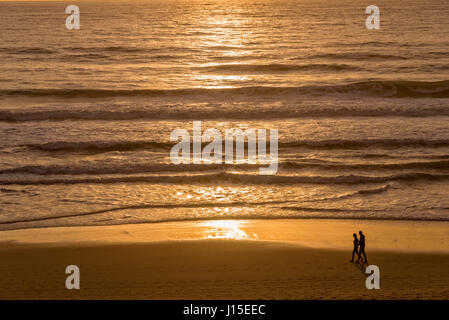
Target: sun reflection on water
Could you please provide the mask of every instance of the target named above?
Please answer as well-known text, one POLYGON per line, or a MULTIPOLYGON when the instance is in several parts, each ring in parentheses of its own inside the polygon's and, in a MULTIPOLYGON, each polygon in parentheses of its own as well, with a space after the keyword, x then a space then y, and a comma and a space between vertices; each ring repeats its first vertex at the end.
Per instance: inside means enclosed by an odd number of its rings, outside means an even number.
POLYGON ((243 221, 229 220, 216 220, 214 221, 208 221, 200 223, 200 226, 206 227, 205 234, 207 239, 247 239, 254 238, 256 235, 251 235, 240 229, 247 223, 243 221))

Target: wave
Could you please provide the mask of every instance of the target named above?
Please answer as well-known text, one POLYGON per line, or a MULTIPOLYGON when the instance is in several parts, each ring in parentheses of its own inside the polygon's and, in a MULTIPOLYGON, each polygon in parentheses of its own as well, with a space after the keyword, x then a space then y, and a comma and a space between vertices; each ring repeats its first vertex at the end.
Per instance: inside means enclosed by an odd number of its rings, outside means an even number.
POLYGON ((328 198, 324 199, 320 199, 320 201, 325 200, 337 200, 349 198, 359 195, 367 195, 380 194, 385 192, 391 189, 393 187, 389 184, 376 188, 359 190, 358 191, 346 194, 336 197, 328 198))
POLYGON ((292 201, 266 201, 264 202, 229 202, 225 203, 221 202, 211 203, 198 203, 188 204, 184 203, 174 204, 147 204, 127 206, 117 207, 94 211, 70 214, 39 217, 34 218, 30 219, 20 219, 5 221, 0 221, 0 225, 8 224, 32 222, 36 222, 41 221, 58 219, 65 218, 70 218, 84 216, 94 215, 111 212, 118 211, 126 210, 149 209, 158 209, 162 208, 166 209, 187 208, 195 208, 238 207, 244 206, 246 207, 261 206, 290 203, 292 201))
POLYGON ((22 110, 18 111, 4 110, 0 110, 0 121, 13 122, 40 121, 90 120, 103 121, 140 120, 186 120, 184 121, 225 119, 232 120, 245 120, 252 119, 256 120, 289 119, 313 117, 317 118, 348 117, 387 117, 391 116, 410 117, 418 117, 449 116, 449 107, 445 106, 438 107, 424 107, 420 105, 418 106, 394 107, 379 107, 374 109, 361 107, 317 107, 309 108, 287 107, 281 109, 273 108, 266 108, 255 113, 253 109, 243 110, 228 110, 220 109, 210 110, 198 109, 194 111, 181 109, 177 110, 165 108, 156 108, 152 110, 133 109, 121 110, 108 109, 104 110, 93 110, 85 109, 75 110, 57 109, 37 111, 35 110, 22 110))
POLYGON ((126 164, 116 164, 118 165, 105 164, 86 166, 81 166, 71 165, 67 166, 59 165, 32 165, 0 170, 0 174, 23 174, 46 175, 95 175, 118 174, 158 173, 169 172, 179 173, 177 172, 189 173, 211 171, 222 171, 225 169, 258 169, 260 165, 254 165, 244 164, 240 165, 216 164, 145 164, 141 163, 137 164, 128 163, 126 164))
POLYGON ((16 54, 14 55, 21 54, 25 54, 23 55, 32 54, 32 55, 39 54, 46 54, 44 55, 53 54, 57 52, 57 51, 46 48, 34 47, 22 48, 24 47, 16 48, 0 47, 0 52, 2 52, 10 54, 16 54))
MULTIPOLYGON (((399 139, 363 139, 359 140, 306 140, 286 142, 278 142, 279 149, 293 148, 316 149, 363 149, 376 147, 391 148, 399 148, 403 147, 408 148, 412 147, 435 148, 449 147, 449 140, 399 139)), ((102 153, 116 151, 133 151, 139 150, 168 151, 175 143, 168 142, 146 141, 85 141, 81 142, 59 141, 40 144, 30 144, 21 146, 34 150, 48 152, 81 152, 102 153)), ((418 162, 406 164, 410 168, 414 168, 429 167, 438 168, 447 164, 445 161, 435 162, 418 162)), ((385 164, 386 168, 397 168, 401 164, 385 164)), ((290 166, 301 166, 301 164, 291 162, 290 166)), ((372 165, 366 164, 366 169, 372 165)), ((208 143, 202 143, 203 147, 208 143)), ((344 166, 351 168, 348 164, 344 166)))
POLYGON ((385 192, 393 188, 390 184, 388 184, 377 188, 365 189, 364 189, 353 192, 346 193, 341 195, 311 200, 304 200, 301 202, 313 202, 332 201, 346 199, 358 196, 359 195, 371 195, 380 194, 385 192))
POLYGON ((3 193, 28 193, 27 191, 23 190, 19 190, 4 188, 0 188, 0 192, 3 193))
MULTIPOLYGON (((284 213, 275 215, 271 214, 255 215, 227 214, 226 216, 176 217, 170 218, 164 217, 160 217, 153 219, 149 218, 143 221, 140 219, 137 221, 126 221, 126 224, 139 223, 152 223, 197 221, 212 220, 268 220, 291 219, 338 219, 344 220, 348 219, 402 221, 449 221, 449 218, 440 216, 405 216, 397 215, 384 215, 389 210, 361 210, 334 208, 323 208, 303 207, 285 206, 278 208, 288 211, 292 211, 306 213, 301 215, 284 213)), ((159 208, 188 208, 193 207, 188 205, 159 205, 139 205, 109 208, 102 210, 61 215, 39 217, 28 219, 18 219, 6 221, 0 221, 0 225, 12 225, 20 223, 30 223, 30 226, 22 225, 17 229, 38 228, 47 227, 32 224, 32 223, 51 220, 89 216, 105 213, 114 212, 125 210, 133 210, 159 208)), ((214 203, 210 204, 194 205, 195 208, 207 207, 229 207, 240 206, 249 207, 257 205, 275 204, 268 202, 264 204, 246 203, 214 203)), ((115 220, 110 219, 111 223, 116 225, 123 224, 123 221, 115 220)), ((91 222, 85 225, 99 225, 95 222, 91 222)), ((447 208, 432 208, 434 209, 447 210, 447 208)))
POLYGON ((357 194, 363 195, 372 194, 379 194, 383 193, 392 188, 392 186, 388 184, 388 185, 383 186, 378 188, 370 189, 360 190, 355 193, 357 194))
POLYGON ((180 46, 166 46, 159 48, 151 48, 127 46, 116 46, 94 47, 86 47, 70 46, 61 48, 67 53, 75 52, 88 53, 104 53, 108 54, 118 53, 127 54, 125 53, 139 54, 165 52, 184 52, 182 53, 191 52, 197 52, 202 51, 199 49, 182 47, 180 46))
POLYGON ((137 54, 157 52, 173 51, 194 52, 198 51, 198 50, 180 47, 149 48, 136 47, 128 46, 116 46, 94 47, 84 47, 68 46, 60 49, 53 49, 38 47, 0 47, 0 52, 11 54, 47 54, 45 55, 54 54, 58 54, 62 53, 71 54, 75 54, 79 53, 84 54, 89 54, 93 53, 96 54, 100 53, 101 55, 118 53, 125 54, 129 53, 133 54, 137 54))
POLYGON ((41 144, 29 144, 25 146, 31 149, 50 152, 63 151, 93 152, 129 151, 144 149, 159 150, 166 150, 172 147, 175 143, 150 141, 95 141, 79 142, 60 141, 56 142, 52 142, 41 144))
POLYGON ((279 167, 288 169, 291 168, 316 168, 323 169, 346 170, 391 170, 414 169, 445 169, 449 170, 449 160, 443 160, 439 161, 423 161, 400 163, 359 163, 355 164, 337 163, 309 163, 291 162, 281 163, 279 167))
POLYGON ((346 64, 305 64, 301 65, 291 64, 237 64, 223 64, 211 66, 195 68, 202 72, 210 72, 212 73, 217 72, 256 73, 275 73, 282 72, 305 71, 323 71, 334 72, 338 71, 342 72, 357 71, 363 71, 364 69, 359 67, 346 64))
MULTIPOLYGON (((188 173, 214 171, 239 170, 256 170, 261 166, 258 164, 166 164, 142 163, 110 164, 111 163, 96 163, 82 166, 78 165, 30 165, 0 170, 0 174, 22 174, 45 175, 96 175, 119 174, 160 173, 166 172, 181 173, 188 173)), ((381 163, 377 164, 355 164, 333 163, 295 162, 288 161, 279 163, 279 170, 284 171, 289 171, 297 169, 306 169, 315 168, 327 170, 334 172, 345 170, 375 170, 382 171, 387 169, 392 170, 419 169, 419 170, 432 169, 449 170, 449 160, 443 160, 441 161, 417 162, 390 164, 381 163)))
POLYGON ((268 176, 245 174, 237 174, 224 172, 219 173, 188 175, 152 175, 130 176, 105 176, 83 177, 77 178, 69 177, 38 179, 33 177, 29 178, 14 177, 0 179, 0 185, 47 185, 62 184, 66 185, 75 184, 103 184, 126 183, 155 183, 178 184, 209 184, 224 183, 266 185, 283 185, 306 184, 359 184, 382 183, 396 181, 440 181, 449 179, 449 174, 409 173, 381 176, 346 175, 334 176, 282 176, 278 175, 268 176))
MULTIPOLYGON (((342 52, 340 53, 328 53, 316 54, 307 56, 303 56, 292 58, 291 60, 316 59, 352 60, 361 61, 366 60, 370 61, 375 60, 389 61, 387 60, 407 60, 413 58, 402 55, 398 55, 370 52, 342 52)), ((416 59, 416 56, 412 57, 416 59)))
POLYGON ((319 208, 313 207, 293 206, 284 206, 279 208, 286 210, 287 210, 316 212, 350 212, 366 212, 371 211, 369 212, 382 211, 380 212, 390 211, 387 209, 388 210, 382 209, 378 210, 368 209, 370 210, 364 209, 359 209, 339 208, 319 208))
MULTIPOLYGON (((211 94, 217 98, 237 96, 243 96, 286 95, 302 96, 309 95, 344 94, 360 95, 376 97, 413 98, 449 98, 449 80, 439 81, 434 82, 393 80, 391 81, 367 81, 338 85, 287 87, 269 87, 265 86, 255 87, 223 88, 219 89, 211 88, 163 89, 110 90, 102 89, 34 89, 0 90, 0 97, 15 96, 42 97, 73 98, 97 98, 120 97, 151 97, 170 96, 174 97, 203 96, 211 97, 211 94)), ((226 65, 219 68, 242 68, 238 65, 226 65)), ((279 64, 277 68, 283 68, 279 64)))
MULTIPOLYGON (((70 51, 94 52, 118 52, 127 53, 125 52, 136 53, 144 52, 147 50, 143 48, 124 46, 109 46, 107 47, 88 47, 90 48, 84 47, 66 47, 63 49, 70 51)), ((150 50, 152 49, 147 49, 150 50)))
POLYGON ((279 143, 279 146, 292 148, 296 147, 300 147, 312 149, 353 149, 379 147, 392 148, 409 147, 429 147, 433 148, 440 147, 449 147, 449 140, 442 139, 438 140, 412 139, 361 139, 359 140, 305 140, 279 143))

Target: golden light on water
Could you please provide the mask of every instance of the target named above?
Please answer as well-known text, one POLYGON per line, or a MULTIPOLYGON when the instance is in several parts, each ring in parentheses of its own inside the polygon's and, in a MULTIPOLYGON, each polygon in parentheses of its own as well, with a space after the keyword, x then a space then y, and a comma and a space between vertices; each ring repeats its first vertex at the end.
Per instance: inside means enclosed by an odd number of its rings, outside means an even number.
POLYGON ((206 238, 211 239, 248 239, 253 237, 241 229, 247 222, 242 221, 228 220, 217 220, 215 221, 208 221, 200 223, 200 227, 206 227, 205 234, 206 234, 206 238))
POLYGON ((226 89, 233 88, 236 86, 231 84, 223 85, 223 83, 231 83, 241 81, 241 82, 250 80, 250 77, 246 76, 227 75, 223 75, 203 74, 205 75, 197 74, 187 75, 192 78, 191 82, 197 84, 197 87, 212 89, 226 89))
POLYGON ((194 65, 195 67, 204 68, 208 67, 212 71, 207 73, 193 72, 187 75, 190 80, 192 86, 206 88, 222 89, 235 87, 240 83, 251 81, 252 77, 245 75, 227 74, 224 72, 217 73, 213 71, 215 67, 220 67, 229 64, 243 64, 243 62, 237 62, 233 59, 227 62, 230 57, 243 57, 252 54, 252 50, 245 50, 247 41, 253 37, 252 31, 245 30, 244 26, 251 22, 251 18, 244 18, 239 14, 234 14, 230 11, 225 11, 220 14, 208 17, 203 23, 200 30, 203 34, 198 36, 194 44, 195 48, 204 48, 203 51, 208 57, 213 57, 212 62, 208 59, 204 59, 204 61, 194 65))

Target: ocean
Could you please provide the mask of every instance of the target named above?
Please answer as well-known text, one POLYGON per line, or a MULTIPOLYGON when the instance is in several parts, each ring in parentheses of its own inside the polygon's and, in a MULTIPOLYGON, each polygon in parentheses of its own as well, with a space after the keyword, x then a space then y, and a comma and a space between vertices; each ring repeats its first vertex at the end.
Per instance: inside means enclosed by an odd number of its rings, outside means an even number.
POLYGON ((365 8, 372 3, 349 0, 302 0, 292 1, 208 0, 170 1, 77 1, 80 11, 81 30, 67 30, 65 24, 67 2, 0 2, 0 230, 42 227, 104 225, 189 220, 310 218, 420 220, 449 221, 449 2, 445 0, 377 1, 380 11, 380 30, 367 30, 365 8), (259 176, 259 165, 239 164, 171 164, 169 156, 171 147, 170 134, 176 128, 192 130, 193 121, 202 121, 203 129, 255 128, 279 130, 279 170, 275 176, 259 176))

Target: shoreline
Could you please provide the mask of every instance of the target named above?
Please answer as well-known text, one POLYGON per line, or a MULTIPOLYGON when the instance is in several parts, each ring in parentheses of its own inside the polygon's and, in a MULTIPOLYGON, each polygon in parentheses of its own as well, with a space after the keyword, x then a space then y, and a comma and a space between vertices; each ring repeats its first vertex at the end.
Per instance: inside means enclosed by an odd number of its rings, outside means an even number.
POLYGON ((256 219, 235 219, 164 222, 93 226, 73 226, 19 229, 0 231, 0 249, 13 245, 58 245, 71 244, 86 245, 99 244, 148 243, 152 242, 215 239, 251 240, 270 241, 299 245, 305 247, 335 250, 351 250, 352 242, 352 233, 362 230, 367 234, 367 250, 375 250, 401 252, 432 253, 442 253, 449 254, 449 222, 445 221, 380 220, 336 219, 287 219, 270 220, 256 219))

